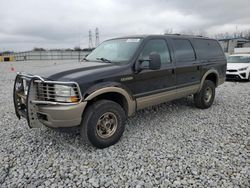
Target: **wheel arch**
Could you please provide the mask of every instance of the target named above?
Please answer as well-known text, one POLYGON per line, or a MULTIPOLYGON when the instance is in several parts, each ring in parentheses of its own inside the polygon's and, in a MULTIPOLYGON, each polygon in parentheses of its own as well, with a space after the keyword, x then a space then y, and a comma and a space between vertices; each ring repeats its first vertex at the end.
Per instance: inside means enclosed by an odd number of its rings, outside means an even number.
POLYGON ((88 95, 83 99, 89 103, 90 104, 95 101, 101 99, 106 99, 111 100, 120 104, 125 111, 128 117, 135 113, 136 105, 135 100, 133 100, 132 96, 124 89, 119 87, 111 86, 110 87, 106 87, 98 89, 94 91, 88 95))
POLYGON ((203 76, 201 80, 201 82, 199 90, 200 91, 203 85, 205 80, 209 80, 213 81, 216 87, 219 85, 219 74, 217 70, 213 69, 209 70, 203 75, 203 76))

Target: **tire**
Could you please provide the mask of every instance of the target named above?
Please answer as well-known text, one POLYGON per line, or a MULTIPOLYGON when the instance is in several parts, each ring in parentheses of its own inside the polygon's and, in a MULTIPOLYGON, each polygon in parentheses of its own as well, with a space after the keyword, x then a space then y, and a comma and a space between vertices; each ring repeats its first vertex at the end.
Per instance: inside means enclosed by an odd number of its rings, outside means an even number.
POLYGON ((84 141, 98 148, 105 148, 115 144, 117 142, 118 142, 124 132, 125 126, 126 115, 123 109, 119 104, 109 100, 101 100, 96 102, 95 102, 89 106, 83 115, 83 119, 80 126, 80 133, 84 141))
POLYGON ((202 109, 206 109, 210 107, 213 103, 215 96, 215 83, 210 80, 205 80, 203 85, 200 91, 194 95, 194 103, 196 107, 202 109))

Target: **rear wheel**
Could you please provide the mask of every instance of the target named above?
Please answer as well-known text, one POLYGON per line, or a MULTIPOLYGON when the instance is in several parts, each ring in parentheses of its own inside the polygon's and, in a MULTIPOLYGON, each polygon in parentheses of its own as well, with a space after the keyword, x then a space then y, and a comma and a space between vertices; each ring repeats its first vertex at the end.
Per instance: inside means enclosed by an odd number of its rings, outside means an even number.
POLYGON ((104 148, 112 145, 118 142, 124 131, 126 115, 122 107, 118 104, 112 101, 108 100, 101 100, 94 103, 89 106, 84 114, 80 132, 84 140, 98 148, 104 148))
POLYGON ((194 95, 194 102, 195 106, 202 109, 206 109, 210 107, 213 103, 215 95, 215 83, 210 80, 205 80, 201 90, 199 92, 194 95))

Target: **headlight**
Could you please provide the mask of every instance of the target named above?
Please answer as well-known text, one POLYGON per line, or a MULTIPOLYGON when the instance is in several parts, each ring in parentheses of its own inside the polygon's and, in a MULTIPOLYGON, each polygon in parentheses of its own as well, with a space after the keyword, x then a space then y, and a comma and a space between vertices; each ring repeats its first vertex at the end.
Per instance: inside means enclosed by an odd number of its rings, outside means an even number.
POLYGON ((55 93, 55 101, 60 102, 78 102, 79 100, 78 94, 76 92, 73 86, 61 85, 56 84, 54 85, 55 93))
POLYGON ((240 69, 238 70, 241 71, 247 70, 248 67, 245 67, 240 69))

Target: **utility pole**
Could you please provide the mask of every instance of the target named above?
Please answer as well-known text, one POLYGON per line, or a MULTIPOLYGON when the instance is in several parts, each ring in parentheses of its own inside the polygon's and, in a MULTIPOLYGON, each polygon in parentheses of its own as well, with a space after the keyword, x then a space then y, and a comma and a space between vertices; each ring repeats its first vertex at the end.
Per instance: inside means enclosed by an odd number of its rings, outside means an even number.
POLYGON ((89 48, 93 48, 92 37, 92 33, 90 29, 89 31, 89 48))
MULTIPOLYGON (((80 49, 81 41, 81 35, 79 31, 79 44, 78 57, 78 62, 80 62, 81 58, 80 59, 81 53, 80 55, 81 51, 81 47, 80 49)), ((80 30, 80 29, 79 28, 79 30, 80 30)))
POLYGON ((95 46, 96 48, 99 44, 99 29, 97 27, 95 30, 95 46))

